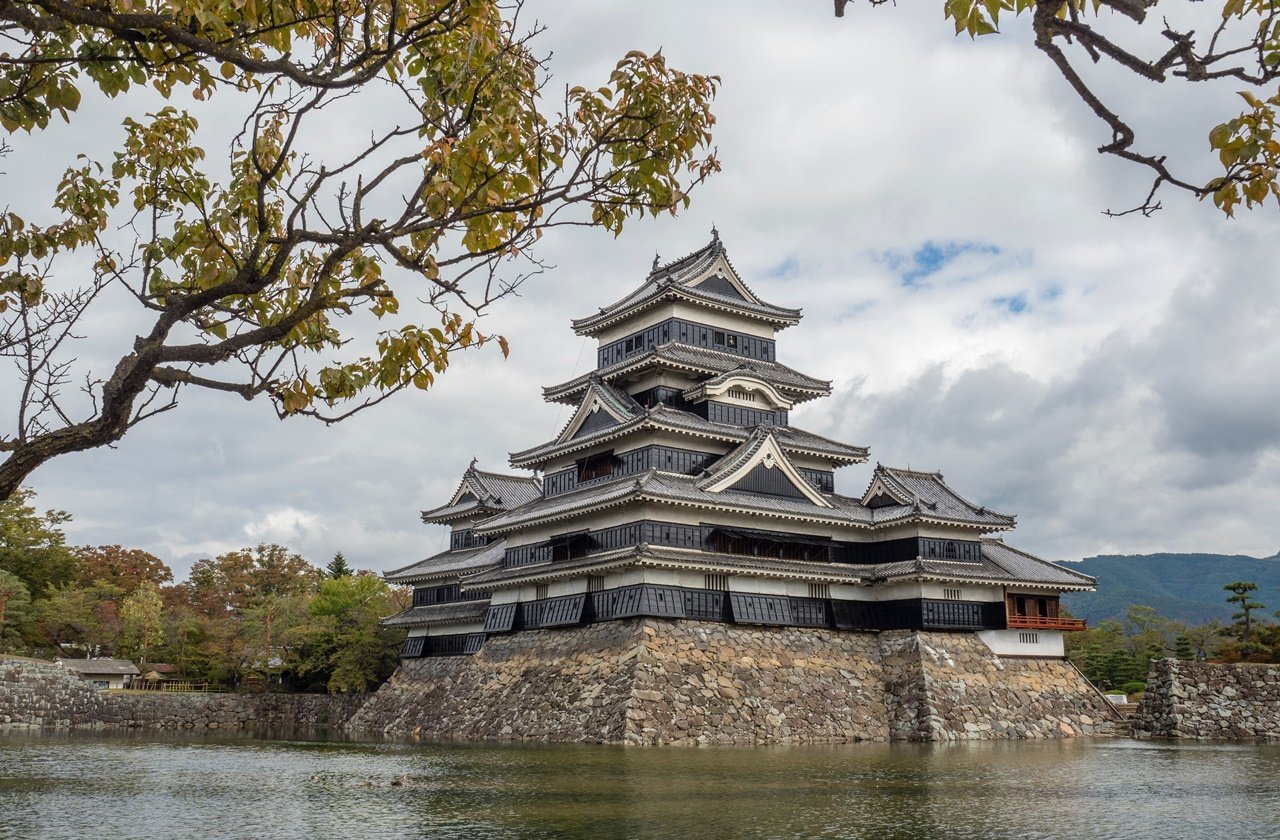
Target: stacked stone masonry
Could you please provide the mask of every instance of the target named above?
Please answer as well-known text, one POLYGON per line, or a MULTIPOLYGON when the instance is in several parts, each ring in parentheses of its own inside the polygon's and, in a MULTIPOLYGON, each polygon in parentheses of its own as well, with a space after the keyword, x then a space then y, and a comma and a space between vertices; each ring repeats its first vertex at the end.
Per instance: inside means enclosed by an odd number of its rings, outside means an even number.
POLYGON ((1133 733, 1139 737, 1166 737, 1208 739, 1280 738, 1280 664, 1213 664, 1166 659, 1152 663, 1146 689, 1133 719, 1133 733))
POLYGON ((0 657, 0 728, 66 728, 227 729, 296 729, 301 730, 335 728, 346 722, 366 698, 355 696, 286 694, 226 694, 102 691, 77 675, 51 662, 13 657, 0 657))
POLYGON ((1115 714, 1103 698, 1065 660, 997 658, 974 634, 895 631, 876 634, 805 628, 761 628, 690 621, 634 619, 567 629, 532 631, 489 638, 476 656, 411 659, 349 721, 347 729, 438 738, 585 741, 636 744, 731 744, 1064 737, 1110 733, 1115 714))

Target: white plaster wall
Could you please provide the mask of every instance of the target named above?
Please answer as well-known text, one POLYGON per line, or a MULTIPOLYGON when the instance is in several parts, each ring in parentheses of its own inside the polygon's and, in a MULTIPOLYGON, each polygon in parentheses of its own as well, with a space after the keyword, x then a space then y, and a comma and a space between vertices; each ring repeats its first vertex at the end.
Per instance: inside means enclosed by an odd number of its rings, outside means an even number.
POLYGON ((977 636, 996 654, 1010 656, 1062 657, 1065 653, 1062 632, 1047 630, 987 630, 978 632, 977 636), (1037 643, 1020 642, 1020 634, 1032 633, 1037 639, 1037 643))
POLYGON ((641 315, 610 326, 597 334, 600 347, 674 317, 768 339, 775 338, 776 331, 770 325, 740 316, 719 312, 684 302, 663 302, 647 310, 641 315))

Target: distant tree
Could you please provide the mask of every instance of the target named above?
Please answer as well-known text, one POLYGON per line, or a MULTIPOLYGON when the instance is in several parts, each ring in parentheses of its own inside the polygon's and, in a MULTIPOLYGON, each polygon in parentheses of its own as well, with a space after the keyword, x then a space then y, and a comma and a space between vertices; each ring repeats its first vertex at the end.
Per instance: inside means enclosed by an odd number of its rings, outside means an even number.
POLYGON ((86 656, 110 655, 115 652, 123 628, 119 612, 120 589, 101 583, 86 587, 70 583, 49 590, 46 595, 35 603, 36 626, 43 642, 60 654, 68 647, 79 650, 86 656))
POLYGON ((31 503, 36 493, 29 488, 19 488, 11 497, 0 501, 0 569, 10 572, 22 580, 33 598, 42 597, 48 589, 74 580, 78 576, 79 564, 74 551, 65 544, 65 536, 60 527, 72 518, 66 512, 53 510, 39 514, 31 503))
POLYGON ((9 631, 10 627, 16 629, 28 619, 31 601, 29 592, 24 582, 17 576, 8 571, 0 570, 0 653, 10 650, 14 634, 9 631))
POLYGON ((152 662, 151 654, 165 642, 165 610, 163 600, 154 582, 145 581, 121 603, 120 612, 123 625, 123 648, 145 663, 152 662))
POLYGON ((1237 605, 1239 611, 1233 614, 1233 618, 1237 623, 1242 650, 1247 654, 1250 647, 1250 636, 1253 629, 1253 612, 1265 609, 1263 604, 1253 599, 1250 593, 1259 589, 1255 583, 1242 581, 1237 581, 1224 585, 1224 590, 1234 594, 1227 598, 1228 603, 1237 605))
POLYGON ((260 544, 256 547, 226 553, 211 559, 203 559, 194 563, 189 576, 188 589, 193 605, 212 615, 228 611, 239 612, 255 605, 268 596, 277 595, 283 596, 313 591, 323 575, 321 571, 287 548, 276 544, 260 544))
POLYGON ((327 686, 331 692, 361 693, 375 687, 394 670, 401 633, 381 627, 380 618, 392 612, 393 593, 384 580, 374 574, 363 573, 324 581, 308 609, 313 621, 303 630, 308 653, 300 669, 305 674, 327 677, 327 686))
POLYGON ((337 552, 326 568, 328 576, 332 579, 337 579, 352 575, 353 571, 347 563, 342 552, 337 552))
POLYGON ((160 586, 173 581, 173 572, 161 559, 142 549, 126 549, 119 545, 84 546, 74 550, 80 565, 80 581, 82 585, 91 585, 96 582, 102 582, 119 588, 124 595, 132 594, 142 583, 147 582, 160 586))
POLYGON ((1190 636, 1185 633, 1180 633, 1175 637, 1174 656, 1179 660, 1188 661, 1192 661, 1196 659, 1195 650, 1190 636))

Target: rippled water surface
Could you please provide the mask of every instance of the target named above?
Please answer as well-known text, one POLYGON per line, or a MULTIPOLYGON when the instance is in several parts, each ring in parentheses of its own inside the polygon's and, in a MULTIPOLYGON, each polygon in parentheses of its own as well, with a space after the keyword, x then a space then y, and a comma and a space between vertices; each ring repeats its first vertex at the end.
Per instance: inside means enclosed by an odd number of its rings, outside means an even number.
POLYGON ((1280 746, 1175 744, 1118 740, 984 743, 938 746, 904 744, 777 748, 645 749, 592 746, 507 746, 357 742, 295 739, 0 734, 0 838, 83 837, 116 838, 479 838, 512 837, 778 838, 801 837, 896 838, 1280 838, 1280 746))

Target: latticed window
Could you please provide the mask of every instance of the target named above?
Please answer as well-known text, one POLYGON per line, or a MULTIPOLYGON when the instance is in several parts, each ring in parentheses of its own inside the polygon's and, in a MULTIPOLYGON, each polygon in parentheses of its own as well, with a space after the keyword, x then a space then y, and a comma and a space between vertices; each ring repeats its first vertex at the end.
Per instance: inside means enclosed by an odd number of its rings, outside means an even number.
POLYGON ((944 599, 951 600, 961 600, 962 592, 960 589, 943 589, 943 595, 944 599))
POLYGON ((605 588, 605 577, 602 575, 589 575, 587 581, 588 592, 593 593, 603 591, 605 588))
POLYGON ((728 591, 728 575, 722 574, 707 574, 704 578, 704 588, 708 590, 721 591, 728 591))
POLYGON ((535 598, 538 600, 542 600, 548 598, 549 594, 549 584, 537 584, 535 588, 535 598))
POLYGON ((831 597, 830 592, 830 584, 824 583, 808 583, 809 597, 826 599, 831 597))

